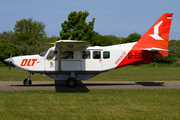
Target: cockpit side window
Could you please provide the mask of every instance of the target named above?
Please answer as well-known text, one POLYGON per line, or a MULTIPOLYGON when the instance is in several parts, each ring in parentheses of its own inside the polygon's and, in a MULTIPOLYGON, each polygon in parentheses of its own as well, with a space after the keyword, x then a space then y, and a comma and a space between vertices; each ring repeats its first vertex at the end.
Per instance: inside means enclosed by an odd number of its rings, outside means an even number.
POLYGON ((48 53, 47 59, 53 59, 54 55, 54 51, 52 50, 50 50, 49 55, 48 53))

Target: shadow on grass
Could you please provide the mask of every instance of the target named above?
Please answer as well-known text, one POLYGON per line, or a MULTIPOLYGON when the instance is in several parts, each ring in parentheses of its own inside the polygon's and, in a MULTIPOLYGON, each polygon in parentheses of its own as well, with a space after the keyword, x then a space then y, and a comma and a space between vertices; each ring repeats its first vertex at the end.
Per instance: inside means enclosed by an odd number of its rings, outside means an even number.
POLYGON ((163 84, 165 83, 163 82, 137 82, 135 83, 139 84, 143 86, 165 86, 163 84))
MULTIPOLYGON (((36 90, 38 86, 39 88, 37 89, 43 90, 47 90, 51 89, 52 90, 55 86, 55 91, 58 92, 68 92, 72 93, 83 92, 87 92, 91 91, 86 87, 92 87, 90 88, 96 87, 96 90, 98 86, 102 87, 103 86, 129 86, 133 85, 133 86, 137 85, 148 86, 163 86, 164 82, 141 82, 125 83, 91 83, 93 82, 89 83, 84 83, 84 85, 81 81, 77 81, 78 83, 76 87, 72 88, 71 88, 67 86, 65 81, 54 81, 54 84, 50 83, 52 84, 44 84, 46 83, 41 84, 41 81, 38 85, 38 83, 30 85, 32 86, 27 86, 28 90, 29 88, 33 90, 35 88, 36 90)), ((24 87, 24 85, 12 85, 15 86, 20 87, 24 87)), ((10 87, 12 87, 11 85, 10 87)))
POLYGON ((65 82, 66 81, 55 81, 55 88, 56 92, 69 92, 73 93, 82 92, 89 92, 90 91, 81 81, 77 81, 77 86, 72 88, 68 87, 65 82))
POLYGON ((32 91, 35 87, 39 87, 40 90, 48 90, 53 88, 54 87, 55 87, 55 91, 58 92, 73 92, 71 93, 76 92, 87 92, 91 91, 80 81, 76 81, 78 82, 78 85, 76 87, 72 88, 68 87, 65 82, 66 81, 54 81, 54 84, 47 84, 43 83, 45 84, 38 83, 40 84, 35 83, 37 84, 33 84, 30 86, 24 86, 23 84, 21 85, 11 85, 10 87, 16 86, 17 87, 25 87, 29 89, 33 88, 32 89, 32 91))
POLYGON ((117 85, 115 86, 124 85, 138 85, 135 83, 123 83, 125 84, 121 83, 86 83, 83 85, 88 86, 113 86, 117 85))

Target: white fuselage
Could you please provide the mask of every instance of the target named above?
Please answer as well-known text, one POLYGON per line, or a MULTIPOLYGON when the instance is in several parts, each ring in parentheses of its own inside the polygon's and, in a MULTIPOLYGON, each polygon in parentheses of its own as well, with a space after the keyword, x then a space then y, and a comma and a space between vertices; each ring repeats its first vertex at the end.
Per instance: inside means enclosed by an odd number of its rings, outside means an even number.
MULTIPOLYGON (((94 47, 89 47, 84 50, 72 50, 73 54, 73 58, 71 59, 67 59, 61 58, 61 71, 105 71, 116 68, 116 67, 131 49, 134 45, 136 43, 129 43, 127 44, 122 44, 109 46, 103 47, 96 46, 94 47), (83 51, 88 51, 88 58, 84 59, 83 56, 83 51), (97 52, 99 56, 96 58, 95 59, 95 55, 97 52)), ((53 52, 55 49, 55 47, 53 47, 49 49, 44 56, 36 55, 31 55, 14 57, 11 59, 13 59, 12 63, 16 66, 24 70, 32 72, 41 71, 58 71, 58 60, 49 60, 47 59, 49 54, 52 54, 52 50, 53 52)), ((72 51, 70 50, 63 50, 66 51, 72 51)))

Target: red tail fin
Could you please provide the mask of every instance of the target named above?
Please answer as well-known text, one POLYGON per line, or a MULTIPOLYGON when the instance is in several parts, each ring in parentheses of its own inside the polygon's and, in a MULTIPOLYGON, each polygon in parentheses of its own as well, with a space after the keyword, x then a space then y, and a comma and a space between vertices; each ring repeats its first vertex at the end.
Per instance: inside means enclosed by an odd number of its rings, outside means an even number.
POLYGON ((154 48, 168 50, 169 33, 170 31, 171 22, 173 14, 174 13, 164 13, 154 24, 142 37, 138 42, 139 45, 145 49, 154 48))
POLYGON ((121 66, 124 66, 130 64, 146 64, 150 63, 152 58, 155 58, 168 56, 168 47, 169 35, 171 23, 173 13, 164 13, 153 25, 141 38, 132 48, 129 52, 124 58, 117 66, 117 68, 121 66))

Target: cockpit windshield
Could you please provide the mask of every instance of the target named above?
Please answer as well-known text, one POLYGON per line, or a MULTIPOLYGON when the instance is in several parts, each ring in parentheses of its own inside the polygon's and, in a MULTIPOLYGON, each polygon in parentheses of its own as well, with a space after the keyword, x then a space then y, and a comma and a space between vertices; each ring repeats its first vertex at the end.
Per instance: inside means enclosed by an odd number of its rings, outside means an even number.
POLYGON ((44 57, 46 53, 48 50, 45 51, 39 54, 40 56, 44 57))

